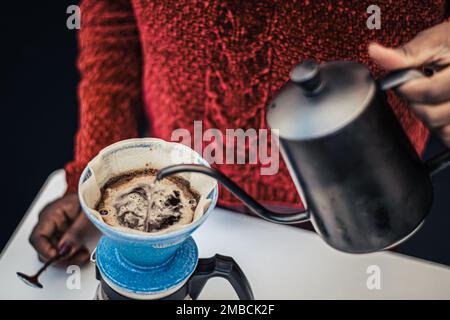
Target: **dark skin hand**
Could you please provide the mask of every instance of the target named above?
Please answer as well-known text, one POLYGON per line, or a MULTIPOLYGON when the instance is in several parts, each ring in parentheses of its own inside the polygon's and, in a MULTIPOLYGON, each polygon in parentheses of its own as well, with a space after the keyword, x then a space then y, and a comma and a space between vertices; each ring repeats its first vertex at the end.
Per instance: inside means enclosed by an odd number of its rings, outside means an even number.
POLYGON ((59 266, 82 265, 89 261, 90 255, 89 250, 85 247, 86 237, 96 231, 93 225, 82 211, 79 202, 77 194, 70 193, 50 203, 41 211, 38 222, 34 228, 30 236, 30 242, 37 252, 40 260, 45 261, 56 254, 65 245, 69 245, 71 249, 67 255, 55 264, 59 266))

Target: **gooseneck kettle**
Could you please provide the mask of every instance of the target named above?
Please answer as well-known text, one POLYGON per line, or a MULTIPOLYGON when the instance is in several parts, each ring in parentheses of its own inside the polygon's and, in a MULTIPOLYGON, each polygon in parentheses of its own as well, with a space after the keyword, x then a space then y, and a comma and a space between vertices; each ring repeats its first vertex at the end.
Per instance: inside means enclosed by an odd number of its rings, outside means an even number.
POLYGON ((280 149, 296 187, 308 209, 290 214, 283 214, 271 211, 260 204, 219 171, 199 165, 179 165, 163 168, 158 175, 158 179, 181 172, 196 172, 208 175, 217 179, 257 215, 269 221, 285 224, 295 224, 310 220, 321 237, 331 246, 341 251, 352 253, 369 253, 389 248, 405 240, 422 225, 430 209, 433 193, 430 177, 450 164, 450 150, 446 151, 425 162, 420 159, 388 104, 384 91, 396 88, 409 81, 423 76, 421 72, 413 69, 405 69, 391 73, 379 81, 375 81, 367 67, 356 62, 338 61, 319 64, 312 61, 307 61, 298 65, 291 71, 290 79, 281 89, 267 108, 266 119, 270 129, 278 129, 280 149))

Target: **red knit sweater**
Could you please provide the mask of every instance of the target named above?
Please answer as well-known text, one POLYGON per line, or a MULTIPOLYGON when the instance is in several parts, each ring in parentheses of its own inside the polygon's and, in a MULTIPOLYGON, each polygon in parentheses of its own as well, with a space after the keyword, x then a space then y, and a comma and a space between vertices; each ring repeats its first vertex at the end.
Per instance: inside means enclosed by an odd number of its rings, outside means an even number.
MULTIPOLYGON (((299 61, 310 58, 320 61, 341 59, 359 61, 368 65, 377 77, 383 72, 368 58, 367 44, 373 40, 388 46, 398 46, 413 38, 418 32, 444 21, 445 0, 420 0, 376 1, 381 9, 381 30, 369 30, 366 25, 367 9, 374 1, 226 0, 84 0, 81 6, 81 29, 79 33, 79 57, 78 64, 81 75, 79 89, 80 111, 79 131, 76 136, 75 160, 66 165, 68 191, 75 191, 81 171, 102 148, 116 141, 138 136, 138 117, 144 115, 138 111, 144 109, 150 127, 149 135, 167 140, 176 127, 192 130, 194 120, 203 120, 203 129, 218 128, 224 132, 228 128, 265 128, 265 108, 268 102, 287 79, 290 69, 299 61)), ((279 173, 273 176, 260 176, 260 165, 218 165, 219 169, 229 176, 258 200, 287 205, 299 204, 299 198, 285 166, 281 162, 279 173)), ((389 101, 419 153, 423 150, 428 134, 427 130, 398 97, 389 93, 389 101)), ((219 203, 228 205, 237 203, 237 199, 221 188, 219 203)))

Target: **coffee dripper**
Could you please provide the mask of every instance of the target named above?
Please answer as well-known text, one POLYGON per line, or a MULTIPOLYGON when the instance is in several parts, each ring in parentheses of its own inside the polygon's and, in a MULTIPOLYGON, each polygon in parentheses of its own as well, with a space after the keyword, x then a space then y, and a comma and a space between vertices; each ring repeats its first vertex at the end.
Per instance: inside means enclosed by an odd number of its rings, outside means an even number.
POLYGON ((272 222, 284 224, 296 224, 311 220, 316 231, 329 245, 338 250, 350 253, 369 253, 393 247, 408 238, 423 224, 432 203, 433 191, 430 177, 450 165, 450 151, 447 150, 425 162, 420 159, 387 102, 385 91, 397 88, 407 82, 424 76, 420 71, 408 69, 392 72, 379 81, 375 81, 367 67, 359 63, 347 61, 337 61, 318 64, 313 61, 306 61, 296 66, 290 73, 290 79, 280 90, 266 109, 266 119, 270 129, 277 129, 281 153, 298 192, 307 208, 293 214, 283 214, 266 209, 221 172, 202 165, 175 165, 164 168, 158 172, 158 179, 182 172, 195 172, 207 175, 218 180, 258 216, 272 222))
MULTIPOLYGON (((204 223, 215 207, 218 195, 218 188, 215 182, 213 188, 204 195, 209 204, 205 207, 203 214, 189 224, 171 232, 158 234, 129 232, 110 226, 99 218, 95 209, 99 194, 98 188, 93 188, 108 176, 105 170, 130 170, 133 163, 135 167, 150 165, 157 170, 160 160, 171 161, 180 161, 180 155, 185 155, 188 162, 208 166, 207 162, 191 149, 183 145, 152 138, 140 138, 121 141, 109 146, 101 151, 82 172, 79 183, 78 192, 81 206, 85 214, 100 231, 102 235, 91 258, 96 267, 96 277, 100 282, 96 295, 96 299, 136 299, 145 300, 168 299, 196 299, 208 280, 215 277, 221 277, 229 281, 240 299, 253 299, 253 295, 249 282, 239 266, 232 258, 220 255, 209 258, 199 258, 197 245, 191 236, 194 231, 204 223)), ((203 179, 201 184, 206 184, 203 179)))

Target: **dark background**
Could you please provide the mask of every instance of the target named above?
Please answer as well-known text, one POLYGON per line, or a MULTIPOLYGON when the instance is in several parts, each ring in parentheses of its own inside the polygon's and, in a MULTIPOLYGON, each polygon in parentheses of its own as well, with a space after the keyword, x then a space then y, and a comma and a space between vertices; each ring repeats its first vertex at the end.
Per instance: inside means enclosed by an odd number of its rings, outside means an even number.
POLYGON ((2 73, 1 98, 2 140, 7 142, 6 152, 2 152, 4 178, 2 188, 7 187, 5 200, 3 198, 2 219, 0 225, 0 249, 7 241, 47 177, 54 170, 60 168, 73 157, 73 139, 77 125, 77 88, 78 76, 76 68, 76 31, 66 28, 67 7, 78 2, 64 0, 48 1, 6 1, 1 3, 1 53, 2 73))
MULTIPOLYGON (((27 3, 10 1, 2 3, 1 18, 1 62, 2 66, 1 103, 1 135, 7 146, 2 153, 3 165, 2 193, 5 197, 2 202, 0 229, 0 250, 4 246, 49 174, 62 166, 73 157, 73 139, 77 125, 77 97, 76 90, 79 77, 76 68, 76 31, 66 29, 67 7, 77 1, 58 0, 58 1, 31 1, 27 3)), ((435 178, 435 200, 432 212, 423 228, 412 238, 396 250, 401 252, 438 262, 450 265, 450 169, 435 178)), ((432 140, 426 151, 425 158, 443 148, 437 139, 432 140)))

